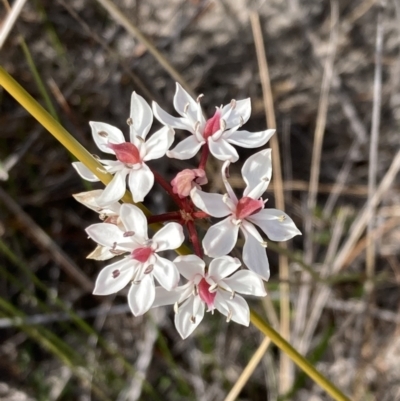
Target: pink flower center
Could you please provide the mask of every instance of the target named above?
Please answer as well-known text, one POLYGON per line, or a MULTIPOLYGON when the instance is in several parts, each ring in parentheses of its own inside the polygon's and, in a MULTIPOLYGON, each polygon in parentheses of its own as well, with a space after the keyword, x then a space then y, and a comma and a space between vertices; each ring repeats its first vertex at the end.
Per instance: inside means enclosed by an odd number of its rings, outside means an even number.
POLYGON ((202 301, 204 301, 210 309, 215 307, 214 306, 214 300, 216 296, 216 292, 209 292, 210 284, 203 278, 198 285, 198 289, 199 295, 202 301))
POLYGON ((206 140, 216 132, 220 129, 220 121, 221 113, 219 109, 217 109, 213 117, 207 120, 205 126, 203 136, 205 140, 206 140))
POLYGON ((154 252, 150 247, 145 247, 141 248, 138 248, 132 251, 131 255, 133 259, 134 259, 142 263, 145 263, 154 252))
POLYGON ((256 200, 249 197, 244 197, 239 200, 239 201, 236 207, 236 218, 241 220, 260 211, 264 207, 264 203, 263 200, 256 200))
POLYGON ((118 160, 124 163, 129 164, 136 164, 141 162, 141 160, 138 148, 133 144, 129 142, 123 142, 125 143, 115 144, 109 143, 108 145, 115 153, 118 160))

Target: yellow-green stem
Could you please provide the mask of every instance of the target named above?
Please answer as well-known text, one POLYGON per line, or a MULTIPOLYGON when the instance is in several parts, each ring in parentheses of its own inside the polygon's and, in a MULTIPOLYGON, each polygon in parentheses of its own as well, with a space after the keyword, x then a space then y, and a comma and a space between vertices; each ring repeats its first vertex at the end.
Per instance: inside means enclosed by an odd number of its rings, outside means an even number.
MULTIPOLYGON (((104 172, 101 164, 77 141, 45 110, 0 66, 0 84, 41 124, 69 151, 79 160, 87 166, 104 184, 108 184, 111 179, 111 175, 104 172)), ((261 319, 258 315, 251 311, 251 321, 253 325, 270 338, 272 342, 288 355, 297 365, 329 394, 337 401, 351 401, 327 379, 322 375, 301 355, 271 327, 261 319)), ((183 246, 176 251, 181 255, 190 253, 190 249, 186 246, 183 246)), ((126 194, 122 201, 133 203, 130 194, 126 194)), ((144 212, 148 216, 151 212, 141 204, 137 204, 144 212)))

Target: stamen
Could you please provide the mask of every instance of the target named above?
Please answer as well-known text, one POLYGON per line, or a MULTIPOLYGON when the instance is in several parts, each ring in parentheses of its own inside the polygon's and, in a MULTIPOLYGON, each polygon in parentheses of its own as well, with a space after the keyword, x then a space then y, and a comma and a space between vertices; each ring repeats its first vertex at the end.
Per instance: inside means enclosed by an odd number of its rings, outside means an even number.
POLYGON ((145 138, 144 140, 141 136, 137 135, 136 137, 140 142, 145 143, 145 138))
POLYGON ((117 246, 117 242, 114 242, 112 248, 110 249, 115 250, 117 246))
POLYGON ((220 119, 220 129, 221 131, 225 131, 226 129, 226 121, 224 119, 220 119))
POLYGON ((229 196, 226 192, 223 196, 222 201, 226 204, 229 197, 229 196))
POLYGON ((208 290, 210 291, 208 292, 215 292, 215 291, 218 286, 218 284, 216 283, 212 285, 211 285, 208 290))
POLYGON ((269 247, 268 246, 268 243, 265 241, 261 242, 260 241, 260 245, 265 248, 269 247))
POLYGON ((108 135, 105 131, 101 131, 97 133, 99 134, 98 135, 105 138, 109 136, 108 135))
POLYGON ((175 302, 174 307, 173 305, 173 309, 175 313, 176 314, 177 314, 179 310, 179 307, 178 302, 175 302))
POLYGON ((286 220, 286 216, 284 215, 282 215, 278 217, 278 219, 281 223, 282 222, 286 220))
POLYGON ((126 122, 127 122, 128 127, 129 126, 133 125, 133 119, 130 117, 129 117, 126 122))
POLYGON ((154 265, 152 264, 150 265, 145 269, 144 274, 148 274, 152 272, 154 268, 154 265))
POLYGON ((229 323, 233 315, 233 313, 231 309, 229 309, 227 317, 226 322, 229 323))
POLYGON ((234 99, 232 99, 230 103, 231 108, 232 110, 236 108, 236 100, 234 99))
POLYGON ((192 292, 193 296, 197 296, 198 294, 198 289, 196 285, 195 287, 194 285, 193 290, 192 292))
POLYGON ((235 290, 234 292, 233 290, 230 297, 231 300, 234 299, 234 298, 236 294, 235 290))
POLYGON ((100 221, 101 220, 105 220, 107 217, 108 216, 104 213, 103 213, 99 214, 100 221))
POLYGON ((124 251, 110 249, 109 252, 115 255, 120 255, 124 253, 124 251))
POLYGON ((195 132, 199 131, 200 123, 200 121, 196 121, 195 126, 194 124, 194 128, 195 132))
POLYGON ((186 103, 188 104, 185 104, 184 109, 184 113, 187 113, 188 108, 190 107, 190 103, 186 103))
POLYGON ((112 272, 112 276, 114 279, 118 277, 120 274, 120 270, 117 269, 112 272))
POLYGON ((135 234, 135 232, 133 231, 126 231, 123 235, 123 237, 127 237, 134 236, 135 234))
POLYGON ((197 98, 196 100, 198 104, 199 103, 200 103, 201 98, 205 97, 204 96, 204 94, 200 94, 197 98))
POLYGON ((239 226, 241 224, 242 220, 240 219, 233 219, 231 220, 234 225, 239 226))
POLYGON ((133 282, 134 285, 139 285, 141 282, 141 280, 136 280, 134 281, 133 282))
POLYGON ((196 320, 195 316, 191 316, 190 319, 190 320, 194 325, 196 322, 196 320))

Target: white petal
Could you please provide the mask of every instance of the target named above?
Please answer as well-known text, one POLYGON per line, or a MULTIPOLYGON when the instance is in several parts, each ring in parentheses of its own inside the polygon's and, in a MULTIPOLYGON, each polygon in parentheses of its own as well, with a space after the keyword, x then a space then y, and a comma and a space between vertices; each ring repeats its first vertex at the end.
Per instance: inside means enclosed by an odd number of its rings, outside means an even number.
POLYGON ((98 177, 94 174, 81 162, 73 162, 72 165, 81 177, 86 180, 92 182, 96 182, 100 181, 98 177))
POLYGON ((120 217, 123 224, 127 231, 133 231, 135 236, 139 238, 138 242, 144 241, 148 239, 148 227, 147 220, 143 212, 137 207, 133 205, 129 204, 122 204, 120 211, 120 217))
POLYGON ((166 126, 162 128, 156 132, 146 141, 145 146, 146 150, 146 154, 143 159, 144 161, 157 159, 163 157, 166 153, 168 149, 171 145, 174 139, 175 131, 171 128, 166 126))
POLYGON ((162 306, 168 305, 172 305, 178 302, 180 295, 179 288, 169 291, 162 287, 158 286, 156 287, 155 288, 155 299, 152 305, 152 308, 162 306))
POLYGON ((116 254, 111 252, 109 247, 101 246, 102 245, 97 245, 95 249, 86 257, 88 259, 99 260, 101 261, 108 260, 116 256, 116 254))
POLYGON ((273 129, 257 132, 241 131, 237 131, 230 133, 226 133, 222 136, 230 143, 241 147, 248 148, 256 148, 265 145, 276 131, 273 129))
POLYGON ((154 116, 163 124, 171 127, 176 129, 180 129, 187 130, 193 134, 194 134, 194 129, 191 121, 185 118, 177 118, 164 111, 157 103, 153 102, 152 104, 154 116))
POLYGON ((254 237, 255 237, 256 240, 261 243, 265 241, 264 240, 257 229, 254 225, 254 224, 249 221, 245 220, 243 220, 240 229, 241 227, 242 231, 246 231, 254 237))
POLYGON ((135 203, 142 202, 153 186, 154 184, 154 176, 149 167, 143 162, 140 169, 134 170, 132 169, 129 174, 128 181, 129 188, 132 194, 133 199, 135 203))
POLYGON ((153 278, 151 274, 149 274, 144 276, 144 277, 139 284, 132 284, 127 297, 129 306, 134 316, 138 316, 142 315, 150 309, 153 304, 155 297, 155 287, 153 278))
POLYGON ((144 98, 134 92, 133 91, 131 98, 130 113, 130 117, 132 120, 132 125, 130 125, 130 139, 133 144, 133 138, 137 135, 144 139, 145 139, 151 127, 153 120, 153 116, 152 111, 150 107, 144 99, 144 98))
POLYGON ((230 199, 233 203, 233 205, 229 206, 235 209, 233 210, 236 210, 236 206, 238 202, 238 200, 235 193, 232 188, 228 180, 227 176, 228 170, 230 163, 230 161, 225 161, 222 166, 221 171, 222 179, 228 195, 230 199))
POLYGON ((204 275, 205 262, 196 255, 182 255, 184 256, 179 256, 173 261, 182 276, 188 280, 192 281, 196 275, 204 275))
POLYGON ((268 281, 270 275, 269 264, 267 257, 265 248, 261 245, 259 241, 250 234, 245 231, 243 231, 245 237, 245 241, 243 249, 243 260, 247 267, 254 272, 260 276, 265 280, 268 281))
POLYGON ((251 114, 251 104, 250 97, 246 99, 240 100, 235 102, 235 107, 232 111, 231 104, 228 104, 223 107, 221 111, 221 118, 225 120, 228 129, 237 126, 245 124, 248 120, 251 114))
POLYGON ((85 232, 86 231, 90 238, 99 244, 106 247, 111 248, 113 247, 114 243, 125 243, 127 238, 123 237, 123 233, 115 224, 103 223, 97 223, 99 224, 94 224, 86 228, 85 232))
POLYGON ((241 265, 239 259, 228 256, 224 256, 212 260, 209 266, 208 277, 212 278, 216 282, 218 282, 226 277, 230 275, 238 269, 241 265))
POLYGON ((219 312, 225 315, 230 318, 230 320, 234 321, 245 326, 249 326, 250 318, 250 313, 248 305, 246 301, 239 295, 235 295, 233 299, 230 299, 231 295, 224 291, 218 290, 215 299, 215 305, 219 312))
MULTIPOLYGON (((174 106, 176 110, 182 117, 187 118, 195 125, 200 113, 200 115, 204 121, 204 119, 199 111, 200 104, 193 99, 181 86, 180 84, 176 83, 176 90, 174 98, 174 106)), ((198 121, 201 123, 203 121, 198 121)))
POLYGON ((161 286, 170 291, 178 285, 179 281, 179 273, 174 263, 165 258, 155 255, 156 259, 154 264, 153 273, 155 277, 161 286))
POLYGON ((224 139, 222 137, 215 141, 210 137, 208 141, 209 148, 214 157, 218 159, 223 161, 228 160, 232 162, 236 162, 239 158, 238 154, 234 147, 231 145, 224 139))
POLYGON ((290 239, 297 235, 301 235, 301 232, 297 228, 294 222, 287 214, 282 211, 275 209, 264 209, 253 215, 248 217, 248 220, 259 226, 270 239, 274 241, 285 241, 290 239))
POLYGON ((182 160, 190 159, 196 155, 203 143, 202 142, 198 142, 194 135, 192 135, 179 142, 175 148, 167 152, 168 157, 177 159, 182 160))
POLYGON ((125 258, 110 265, 109 265, 102 269, 97 278, 93 294, 98 295, 107 295, 115 293, 119 291, 125 287, 129 282, 132 278, 134 269, 134 263, 131 259, 125 258), (120 271, 118 275, 115 274, 116 271, 120 271), (114 274, 116 276, 114 279, 114 274))
POLYGON ((204 316, 204 311, 205 307, 202 301, 194 314, 194 297, 191 297, 183 303, 179 308, 175 316, 175 325, 178 332, 184 340, 186 338, 195 330, 195 328, 199 325, 202 320, 204 316))
MULTIPOLYGON (((242 175, 244 180, 247 185, 243 193, 243 196, 249 196, 249 193, 253 191, 260 183, 264 183, 267 187, 272 174, 271 149, 265 149, 261 151, 256 153, 248 158, 244 164, 241 170, 242 175)), ((253 199, 259 198, 262 195, 251 193, 255 195, 253 199)))
POLYGON ((175 249, 181 246, 185 238, 184 236, 183 229, 181 225, 173 222, 174 223, 169 223, 162 228, 153 236, 153 240, 157 245, 157 252, 170 249, 175 249))
POLYGON ((73 194, 74 199, 82 204, 87 207, 97 212, 98 213, 103 209, 99 207, 97 202, 97 198, 101 195, 102 191, 100 188, 99 190, 95 190, 73 194))
POLYGON ((92 131, 92 135, 95 142, 98 148, 103 152, 111 154, 116 154, 108 145, 109 143, 118 144, 126 142, 123 133, 117 128, 109 124, 104 123, 100 122, 95 122, 91 121, 89 123, 91 127, 92 131), (106 133, 105 134, 100 135, 100 133, 106 133))
POLYGON ((197 207, 211 216, 220 218, 232 213, 228 206, 223 202, 223 196, 219 194, 213 193, 207 193, 197 189, 198 188, 193 188, 190 194, 192 200, 196 207, 197 207))
POLYGON ((202 244, 205 252, 208 256, 213 257, 220 257, 228 254, 234 247, 237 241, 239 226, 232 223, 230 215, 229 217, 214 225, 209 228, 203 240, 202 244))
POLYGON ((126 189, 126 177, 129 171, 126 167, 121 170, 116 172, 113 178, 107 185, 102 194, 98 197, 97 202, 100 206, 105 207, 114 203, 120 200, 124 196, 126 189))
POLYGON ((240 270, 234 274, 230 277, 224 279, 223 282, 227 284, 230 289, 238 293, 256 296, 265 296, 266 292, 262 281, 258 275, 250 271, 246 270, 240 270))

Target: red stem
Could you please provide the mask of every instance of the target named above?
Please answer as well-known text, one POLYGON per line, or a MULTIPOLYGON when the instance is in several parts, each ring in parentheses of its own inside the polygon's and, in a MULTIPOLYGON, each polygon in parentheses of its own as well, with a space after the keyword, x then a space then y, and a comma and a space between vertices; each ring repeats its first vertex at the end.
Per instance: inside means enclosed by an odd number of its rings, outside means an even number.
POLYGON ((187 224, 188 229, 189 233, 189 237, 193 245, 194 250, 196 255, 202 259, 203 259, 203 255, 202 251, 198 237, 197 231, 195 225, 193 221, 188 221, 187 224))
POLYGON ((209 147, 207 142, 203 145, 201 157, 199 165, 199 169, 205 170, 205 168, 209 154, 209 147))
POLYGON ((165 222, 168 221, 178 221, 182 220, 182 216, 180 212, 168 212, 163 214, 148 216, 147 219, 148 224, 159 223, 165 222))
POLYGON ((152 169, 150 170, 154 173, 154 177, 156 181, 171 197, 174 201, 178 207, 184 209, 184 206, 182 201, 173 191, 171 186, 159 173, 152 169))

